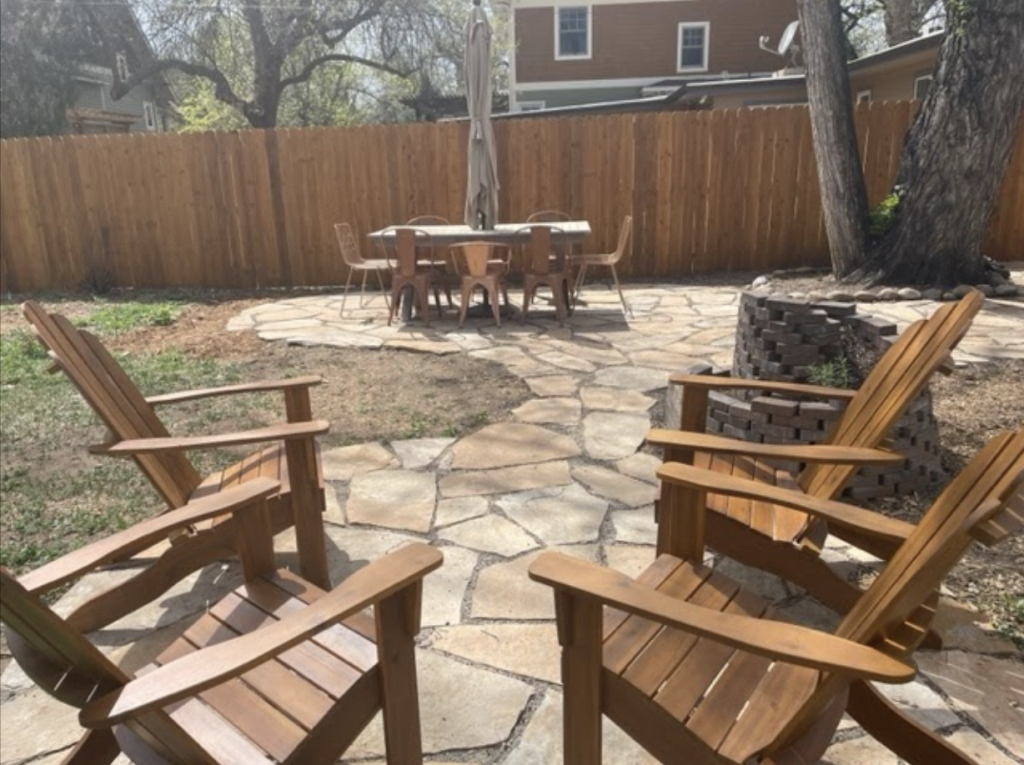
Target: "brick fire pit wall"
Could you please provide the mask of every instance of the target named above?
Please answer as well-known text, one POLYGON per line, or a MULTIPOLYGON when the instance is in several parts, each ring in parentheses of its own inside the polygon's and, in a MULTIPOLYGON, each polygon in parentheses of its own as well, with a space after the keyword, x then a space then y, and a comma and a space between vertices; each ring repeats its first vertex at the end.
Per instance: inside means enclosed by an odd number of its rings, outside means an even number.
MULTIPOLYGON (((811 365, 839 357, 851 343, 860 343, 864 348, 882 353, 897 335, 896 325, 870 316, 856 314, 856 304, 820 302, 814 304, 746 292, 741 299, 732 375, 779 381, 806 382, 811 365)), ((710 394, 706 431, 755 442, 790 444, 820 443, 841 414, 842 403, 799 398, 717 391, 710 394)), ((942 478, 937 429, 933 414, 930 390, 926 387, 896 424, 889 436, 892 447, 908 457, 903 465, 893 468, 863 467, 850 482, 842 496, 854 499, 904 495, 922 489, 942 478)), ((682 386, 670 385, 666 421, 671 426, 679 423, 682 386)), ((705 366, 687 371, 691 373, 724 374, 705 366)), ((799 469, 799 465, 789 464, 789 470, 799 469)))

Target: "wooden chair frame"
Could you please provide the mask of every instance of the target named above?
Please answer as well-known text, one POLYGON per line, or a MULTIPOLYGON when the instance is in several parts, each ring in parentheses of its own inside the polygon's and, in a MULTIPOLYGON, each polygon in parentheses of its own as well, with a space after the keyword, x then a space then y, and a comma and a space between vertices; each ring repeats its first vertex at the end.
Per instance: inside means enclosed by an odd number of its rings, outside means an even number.
POLYGON ((940 736, 907 716, 874 687, 873 682, 902 683, 915 677, 910 657, 926 636, 943 578, 975 539, 992 545, 1024 526, 1024 434, 1024 430, 994 438, 944 491, 832 634, 774 620, 766 603, 702 564, 706 493, 781 503, 832 521, 867 526, 878 525, 877 515, 863 509, 679 463, 667 463, 658 470, 660 480, 678 487, 685 500, 664 508, 681 556, 662 554, 635 580, 593 564, 548 551, 530 566, 531 578, 554 588, 565 697, 565 764, 601 763, 601 718, 606 715, 662 762, 741 765, 754 762, 778 765, 815 762, 824 754, 845 710, 881 743, 914 765, 965 765, 972 760, 940 736))
POLYGON ((578 300, 581 293, 588 267, 610 267, 614 283, 625 312, 632 318, 633 312, 626 299, 622 290, 617 273, 617 265, 626 254, 632 232, 632 216, 626 215, 621 225, 616 249, 610 253, 574 255, 572 261, 573 268, 577 269, 574 293, 574 298, 578 300))
MULTIPOLYGON (((447 255, 446 248, 438 246, 436 242, 432 242, 426 258, 419 258, 418 262, 422 265, 429 265, 433 270, 433 280, 445 293, 448 307, 453 307, 452 286, 458 284, 458 276, 447 255)), ((432 226, 446 226, 451 225, 450 221, 442 216, 430 215, 422 215, 413 217, 404 225, 428 230, 432 226)))
POLYGON ((430 291, 434 293, 436 307, 439 317, 443 316, 438 286, 436 282, 438 264, 433 260, 434 248, 431 234, 427 229, 405 226, 397 226, 392 229, 394 233, 394 255, 387 251, 392 274, 391 305, 388 322, 390 326, 401 305, 402 290, 408 287, 412 288, 414 301, 424 321, 425 326, 430 327, 429 302, 430 291), (423 250, 430 253, 430 260, 420 260, 419 255, 423 250))
MULTIPOLYGON (((928 319, 915 322, 896 340, 857 391, 767 381, 698 375, 672 375, 671 382, 684 385, 682 415, 678 430, 654 429, 648 434, 648 443, 663 447, 666 461, 688 463, 730 474, 752 477, 769 484, 800 490, 812 498, 831 499, 838 495, 860 465, 901 463, 903 456, 879 448, 902 412, 921 391, 935 371, 951 368, 950 356, 985 301, 980 292, 974 292, 957 303, 943 305, 928 319), (844 411, 823 445, 780 446, 752 443, 704 433, 708 399, 713 391, 731 389, 805 396, 848 402, 844 411), (796 477, 766 461, 772 459, 805 462, 806 468, 796 477)), ((860 598, 860 589, 837 576, 821 559, 820 552, 827 532, 885 559, 892 555, 914 527, 910 524, 889 519, 867 527, 825 521, 791 509, 734 498, 712 497, 705 522, 708 546, 747 565, 770 571, 804 588, 842 614, 860 598)), ((669 486, 657 502, 659 552, 682 554, 672 547, 677 536, 660 509, 667 503, 683 501, 670 495, 676 490, 669 486)))
POLYGON ((140 765, 160 763, 219 765, 327 765, 335 762, 379 710, 383 710, 387 761, 395 765, 422 763, 414 643, 419 628, 422 578, 442 564, 441 552, 416 542, 361 569, 329 593, 285 570, 276 571, 267 502, 280 488, 274 481, 261 478, 177 509, 70 554, 17 580, 0 569, 0 615, 7 626, 11 652, 28 675, 48 694, 81 710, 79 719, 86 731, 64 765, 109 765, 121 752, 140 765), (170 533, 225 514, 232 516, 238 555, 243 564, 245 583, 213 606, 134 678, 113 664, 65 620, 55 615, 38 596, 110 562, 150 546, 170 533), (376 620, 363 612, 372 606, 376 620))
MULTIPOLYGON (((301 572, 306 579, 322 587, 330 587, 321 514, 325 507, 322 471, 315 437, 329 431, 329 422, 312 419, 309 389, 322 381, 317 377, 249 383, 144 397, 99 339, 57 314, 50 314, 31 300, 23 305, 23 313, 59 370, 63 371, 108 429, 106 442, 89 448, 93 454, 131 457, 171 509, 261 476, 280 481, 282 491, 271 500, 271 528, 276 533, 295 526, 301 572), (282 391, 287 423, 243 432, 173 438, 156 413, 156 407, 220 396, 282 391), (270 444, 237 464, 203 479, 189 460, 186 451, 261 443, 270 444)), ((183 574, 233 554, 235 530, 229 517, 212 520, 188 534, 177 534, 157 564, 147 569, 146 574, 98 595, 83 604, 68 620, 85 633, 109 623, 165 590, 183 574)))

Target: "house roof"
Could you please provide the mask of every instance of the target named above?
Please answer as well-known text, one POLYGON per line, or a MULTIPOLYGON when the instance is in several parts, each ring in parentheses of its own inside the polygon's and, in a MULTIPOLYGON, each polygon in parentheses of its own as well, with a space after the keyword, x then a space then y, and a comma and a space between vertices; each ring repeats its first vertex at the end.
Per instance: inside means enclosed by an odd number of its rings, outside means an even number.
MULTIPOLYGON (((790 87, 794 85, 804 85, 806 75, 802 72, 769 77, 744 78, 712 81, 693 81, 682 86, 690 96, 708 96, 755 87, 759 90, 772 90, 790 87)), ((849 61, 848 72, 867 71, 894 61, 938 48, 946 32, 942 31, 922 36, 890 48, 849 61)))

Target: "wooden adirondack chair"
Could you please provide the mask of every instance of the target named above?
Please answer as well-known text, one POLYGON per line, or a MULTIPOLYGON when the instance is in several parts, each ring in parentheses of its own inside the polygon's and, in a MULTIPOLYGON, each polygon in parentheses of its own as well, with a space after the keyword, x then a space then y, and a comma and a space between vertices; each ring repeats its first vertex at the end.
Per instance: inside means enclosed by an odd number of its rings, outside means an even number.
POLYGON ((442 553, 424 544, 413 543, 357 571, 329 593, 285 570, 275 571, 267 504, 280 489, 274 480, 258 478, 167 513, 68 555, 17 580, 0 568, 0 611, 12 654, 27 674, 47 693, 77 709, 85 734, 65 761, 66 765, 107 765, 122 752, 138 765, 269 765, 273 764, 322 765, 333 763, 377 713, 383 709, 387 761, 393 765, 422 762, 413 637, 419 631, 422 578, 442 564, 442 553), (110 561, 148 547, 171 531, 230 512, 247 581, 214 605, 151 663, 132 678, 114 664, 69 623, 50 610, 37 596, 110 561))
MULTIPOLYGON (((907 717, 871 684, 907 682, 915 676, 909 657, 925 636, 942 580, 974 538, 991 545, 1024 525, 1024 431, 997 436, 950 484, 832 634, 774 620, 768 604, 703 564, 701 534, 687 534, 678 545, 690 549, 684 557, 662 554, 635 581, 594 564, 547 552, 530 565, 530 578, 554 587, 565 696, 565 763, 590 765, 601 762, 601 717, 604 713, 662 762, 795 765, 816 762, 826 750, 845 710, 874 737, 906 761, 923 765, 972 762, 969 758, 936 734, 907 717)), ((694 493, 711 492, 791 507, 831 520, 875 523, 875 515, 860 508, 677 463, 668 463, 659 470, 659 478, 694 493)), ((662 509, 700 517, 706 510, 701 502, 684 511, 662 509)))
MULTIPOLYGON (((664 447, 665 461, 689 463, 729 475, 752 477, 769 484, 801 491, 813 498, 832 499, 838 495, 860 465, 901 462, 901 456, 879 449, 898 418, 924 387, 934 372, 948 366, 950 353, 966 333, 985 299, 977 290, 956 303, 943 305, 928 319, 913 323, 890 347, 857 391, 777 382, 681 374, 670 378, 684 386, 681 430, 654 429, 648 434, 647 443, 664 447), (709 392, 718 389, 744 389, 847 401, 845 410, 823 445, 782 446, 752 443, 703 433, 709 392), (796 477, 772 464, 769 459, 804 462, 807 466, 796 477)), ((815 518, 803 511, 762 501, 711 495, 706 516, 706 537, 709 547, 745 564, 772 572, 810 591, 816 598, 844 614, 859 598, 860 590, 834 573, 820 558, 821 546, 829 532, 883 559, 892 555, 913 528, 910 524, 883 518, 866 527, 815 518)), ((673 528, 684 516, 662 512, 666 504, 691 502, 685 491, 665 486, 657 505, 659 553, 683 554, 671 541, 679 538, 673 528)))
MULTIPOLYGON (((301 571, 305 578, 323 588, 330 587, 321 514, 325 508, 323 482, 315 436, 328 432, 329 422, 312 419, 308 387, 321 383, 319 377, 253 383, 145 397, 95 336, 72 325, 64 316, 48 313, 35 302, 25 302, 22 310, 58 368, 62 369, 109 430, 106 444, 90 448, 95 453, 131 457, 171 509, 261 476, 279 481, 282 489, 271 501, 271 524, 275 533, 295 526, 301 571), (282 390, 288 423, 244 432, 206 436, 172 437, 153 407, 214 396, 282 390), (214 448, 268 442, 261 450, 234 465, 203 479, 189 460, 185 450, 214 448)), ((84 633, 109 623, 166 589, 184 574, 234 553, 234 531, 230 518, 215 518, 201 527, 177 536, 158 564, 147 569, 146 576, 100 594, 81 606, 68 620, 84 633)))

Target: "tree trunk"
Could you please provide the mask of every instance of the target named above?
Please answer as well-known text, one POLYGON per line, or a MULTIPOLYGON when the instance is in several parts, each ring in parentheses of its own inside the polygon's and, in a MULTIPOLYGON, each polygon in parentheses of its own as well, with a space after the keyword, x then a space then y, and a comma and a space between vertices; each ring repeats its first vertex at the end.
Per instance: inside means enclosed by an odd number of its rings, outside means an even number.
POLYGON ((834 277, 845 278, 862 265, 866 256, 868 211, 866 191, 852 116, 852 98, 844 55, 845 45, 839 0, 797 0, 801 28, 813 141, 834 277))
POLYGON ((1024 4, 1019 0, 963 0, 947 3, 948 31, 940 52, 935 78, 903 150, 897 178, 897 193, 900 197, 895 225, 872 250, 870 261, 877 281, 952 285, 960 283, 979 284, 985 276, 982 249, 1024 111, 1024 96, 1020 65, 1024 60, 1024 4))
POLYGON ((891 47, 917 37, 923 20, 923 15, 927 10, 927 3, 923 3, 919 0, 885 0, 884 17, 886 40, 887 45, 891 47))

